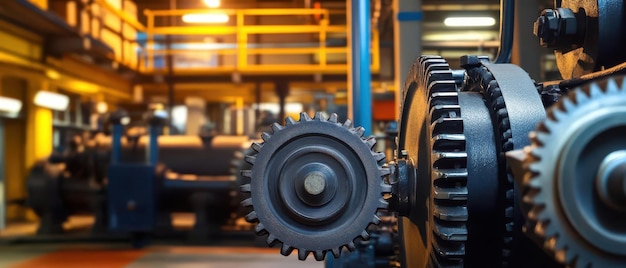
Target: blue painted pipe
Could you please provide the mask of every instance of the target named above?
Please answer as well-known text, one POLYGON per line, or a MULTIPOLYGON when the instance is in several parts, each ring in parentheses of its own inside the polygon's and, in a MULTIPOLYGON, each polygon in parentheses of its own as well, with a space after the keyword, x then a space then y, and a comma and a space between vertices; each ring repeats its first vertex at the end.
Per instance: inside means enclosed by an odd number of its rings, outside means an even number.
POLYGON ((123 133, 123 126, 120 124, 114 124, 113 127, 112 139, 111 158, 111 164, 115 164, 120 162, 121 160, 121 141, 123 133))
POLYGON ((371 85, 370 52, 371 35, 370 12, 370 0, 354 0, 351 7, 352 19, 351 29, 352 35, 351 53, 352 59, 352 63, 351 67, 352 75, 350 78, 352 81, 352 114, 355 126, 362 126, 365 130, 365 136, 371 135, 372 121, 372 106, 371 85))
POLYGON ((150 125, 149 130, 149 143, 146 151, 148 155, 146 157, 148 164, 155 165, 155 167, 158 161, 158 143, 159 129, 160 129, 158 125, 150 125))

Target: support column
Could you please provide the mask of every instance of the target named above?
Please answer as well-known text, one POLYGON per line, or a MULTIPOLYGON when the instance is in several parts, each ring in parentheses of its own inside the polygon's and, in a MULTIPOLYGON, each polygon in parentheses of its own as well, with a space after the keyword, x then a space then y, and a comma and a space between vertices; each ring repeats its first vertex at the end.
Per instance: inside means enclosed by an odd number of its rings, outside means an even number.
POLYGON ((285 109, 286 97, 288 96, 289 92, 289 83, 285 81, 276 81, 275 83, 275 87, 276 93, 279 98, 280 107, 280 111, 278 117, 280 121, 280 122, 284 121, 286 114, 285 109))
POLYGON ((540 13, 539 8, 541 5, 539 0, 531 0, 519 1, 515 1, 515 23, 514 38, 511 62, 514 64, 518 65, 528 73, 531 78, 537 81, 543 80, 541 76, 540 66, 542 51, 537 38, 533 33, 533 25, 540 13))
POLYGON ((423 16, 421 9, 421 0, 394 0, 394 53, 394 72, 395 76, 394 79, 396 91, 395 92, 395 113, 396 121, 400 116, 400 108, 401 98, 405 80, 414 61, 421 53, 422 34, 421 27, 421 23, 423 16))
MULTIPOLYGON (((0 118, 0 232, 6 228, 6 199, 4 186, 5 180, 5 160, 4 153, 5 155, 4 140, 4 131, 3 120, 4 119, 0 118)), ((1 81, 1 76, 0 79, 1 81)))
POLYGON ((353 118, 355 126, 362 126, 365 130, 365 136, 370 136, 372 127, 372 108, 371 85, 371 60, 370 51, 371 39, 370 0, 351 0, 349 7, 351 16, 349 20, 351 34, 349 40, 351 50, 351 54, 349 58, 349 63, 351 71, 348 78, 351 82, 348 89, 351 96, 349 117, 353 118))

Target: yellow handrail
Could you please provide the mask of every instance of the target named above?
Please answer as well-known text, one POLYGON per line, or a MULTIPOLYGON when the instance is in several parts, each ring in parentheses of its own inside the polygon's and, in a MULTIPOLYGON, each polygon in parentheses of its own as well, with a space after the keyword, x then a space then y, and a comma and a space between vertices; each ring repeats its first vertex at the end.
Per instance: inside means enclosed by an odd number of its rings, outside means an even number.
MULTIPOLYGON (((296 72, 300 73, 306 70, 316 73, 335 73, 340 70, 348 71, 347 63, 343 63, 350 55, 347 45, 328 47, 329 37, 342 38, 347 37, 349 29, 344 25, 331 25, 329 20, 330 14, 340 14, 336 10, 299 8, 256 9, 187 9, 165 10, 143 10, 147 24, 143 25, 133 17, 109 4, 106 0, 96 0, 94 1, 139 32, 144 32, 146 36, 146 44, 141 48, 138 71, 150 73, 159 70, 155 66, 155 57, 160 57, 164 55, 189 55, 189 53, 212 53, 209 55, 235 57, 230 66, 224 62, 219 66, 207 68, 190 67, 188 71, 201 70, 229 70, 254 73, 272 70, 277 73, 284 72, 296 72), (160 41, 156 37, 167 35, 210 36, 222 36, 226 39, 230 38, 235 45, 231 48, 201 49, 188 49, 156 48, 160 41), (298 34, 313 34, 317 40, 317 46, 283 48, 279 47, 255 48, 249 47, 250 35, 271 35, 298 34), (230 24, 216 26, 188 25, 156 25, 157 17, 180 17, 187 14, 225 14, 234 19, 230 24), (307 63, 293 64, 270 64, 248 63, 249 57, 256 55, 316 55, 316 61, 307 63), (281 24, 269 25, 246 25, 246 19, 250 16, 310 16, 304 24, 288 25, 281 24), (342 55, 339 59, 336 55, 342 55)), ((372 31, 371 66, 373 71, 378 73, 380 66, 378 32, 374 27, 372 31)), ((294 44, 300 41, 294 39, 294 44)))

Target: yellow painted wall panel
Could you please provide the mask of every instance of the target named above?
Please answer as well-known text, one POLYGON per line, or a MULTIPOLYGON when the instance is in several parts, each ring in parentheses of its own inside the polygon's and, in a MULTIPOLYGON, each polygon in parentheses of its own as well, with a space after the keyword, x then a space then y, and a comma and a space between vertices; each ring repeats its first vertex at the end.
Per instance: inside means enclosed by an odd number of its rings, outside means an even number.
POLYGON ((81 33, 91 34, 91 28, 90 30, 91 25, 89 23, 85 23, 85 22, 89 22, 89 16, 88 12, 84 11, 82 12, 81 13, 81 22, 80 29, 81 33))
POLYGON ((48 9, 48 0, 30 0, 31 3, 35 5, 41 9, 46 10, 48 9))
POLYGON ((122 46, 121 38, 115 33, 107 29, 103 29, 101 33, 101 40, 114 50, 115 55, 116 59, 120 59, 121 56, 122 46))
MULTIPOLYGON (((26 197, 25 178, 27 173, 25 162, 25 142, 26 128, 24 119, 5 119, 3 123, 5 132, 4 138, 5 150, 5 164, 4 177, 6 181, 6 198, 9 200, 22 199, 26 197)), ((2 79, 0 87, 2 91, 1 95, 19 99, 25 101, 24 97, 27 89, 27 84, 26 80, 15 77, 4 76, 2 79)), ((7 219, 25 219, 25 212, 16 206, 8 206, 7 211, 7 219)))
POLYGON ((73 27, 76 27, 78 22, 77 23, 76 18, 77 10, 76 3, 71 1, 68 1, 66 4, 66 17, 65 19, 68 24, 73 27))
POLYGON ((18 56, 32 59, 37 60, 41 57, 41 46, 33 43, 9 33, 0 30, 0 39, 3 42, 0 42, 0 50, 4 51, 9 52, 18 56))

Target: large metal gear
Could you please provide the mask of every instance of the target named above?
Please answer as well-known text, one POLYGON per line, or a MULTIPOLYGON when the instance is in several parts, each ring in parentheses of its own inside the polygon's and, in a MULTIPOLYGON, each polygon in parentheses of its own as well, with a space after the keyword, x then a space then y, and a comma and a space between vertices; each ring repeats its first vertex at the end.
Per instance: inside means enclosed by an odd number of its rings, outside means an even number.
POLYGON ((409 210, 404 212, 399 225, 401 237, 403 262, 408 267, 443 266, 452 267, 462 265, 467 237, 467 179, 465 141, 456 85, 454 76, 445 60, 437 56, 423 56, 415 62, 405 86, 404 99, 402 106, 402 116, 399 126, 399 158, 417 171, 415 183, 401 191, 412 192, 409 210))
MULTIPOLYGON (((509 264, 512 251, 520 249, 521 245, 530 244, 521 237, 521 224, 515 225, 515 205, 514 184, 504 157, 505 152, 528 145, 529 141, 527 135, 545 115, 539 94, 528 74, 516 66, 508 64, 492 64, 481 57, 466 57, 461 60, 465 68, 465 72, 452 71, 442 58, 435 56, 423 56, 416 61, 405 86, 399 135, 399 153, 395 176, 400 176, 400 182, 394 187, 398 205, 394 208, 401 214, 400 226, 403 254, 403 263, 408 267, 456 267, 505 266, 509 264), (413 174, 405 170, 415 169, 413 174)), ((520 254, 513 262, 524 261, 520 254)))
POLYGON ((263 143, 254 143, 252 147, 254 151, 245 158, 252 166, 252 170, 243 170, 241 174, 251 179, 251 183, 242 185, 242 192, 250 193, 250 197, 241 203, 245 206, 253 206, 253 211, 245 217, 249 221, 258 221, 256 228, 257 234, 267 234, 267 243, 271 245, 282 242, 281 253, 287 257, 294 249, 298 249, 298 259, 305 260, 312 251, 316 260, 323 260, 327 252, 331 252, 337 259, 344 247, 351 251, 355 249, 355 239, 367 239, 369 235, 366 229, 370 224, 378 224, 380 220, 376 215, 377 210, 387 208, 387 203, 381 195, 390 192, 390 186, 383 183, 382 177, 389 173, 388 169, 379 166, 384 162, 384 154, 371 151, 376 141, 372 138, 363 139, 364 128, 354 128, 349 120, 342 124, 337 121, 337 115, 333 113, 327 121, 320 112, 312 119, 305 113, 301 113, 299 122, 287 117, 285 127, 276 123, 272 125, 273 134, 262 133, 263 143))
POLYGON ((527 226, 529 233, 537 238, 539 245, 553 255, 558 262, 573 267, 614 267, 623 266, 626 261, 626 91, 626 79, 618 78, 592 84, 578 90, 573 91, 549 110, 547 120, 539 125, 532 135, 532 147, 527 148, 524 163, 526 170, 522 180, 524 184, 524 202, 529 206, 526 210, 527 226))

